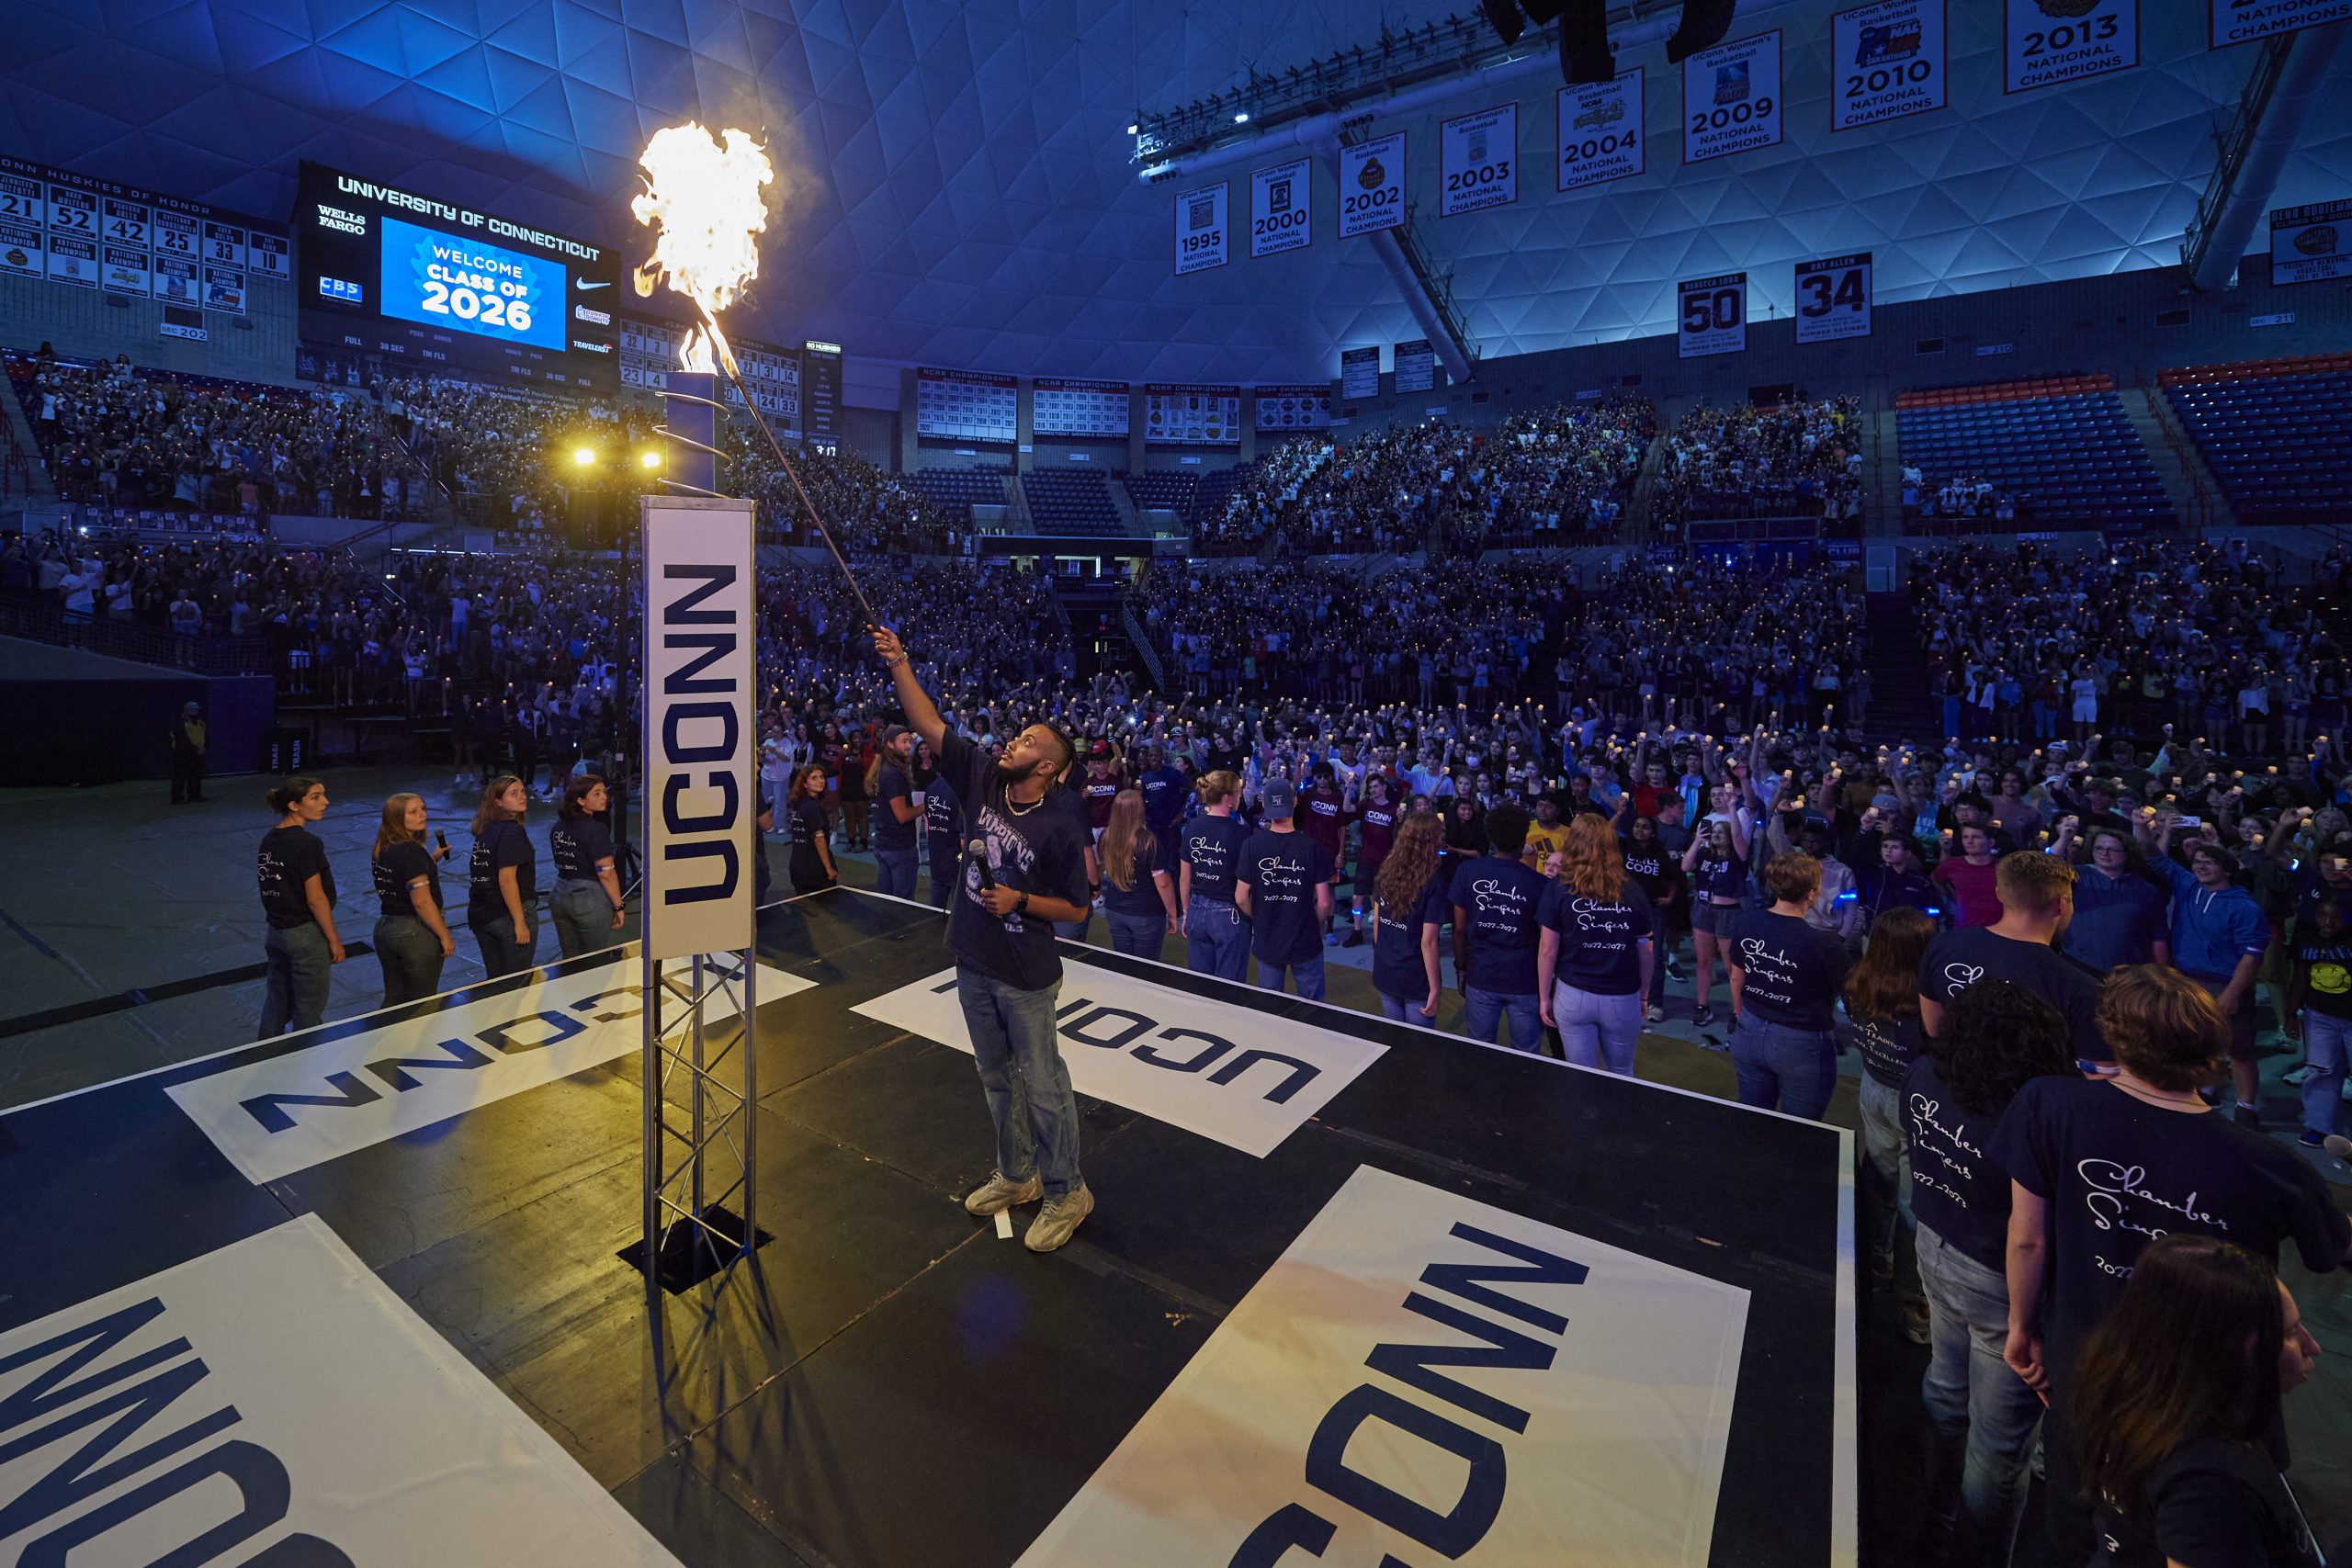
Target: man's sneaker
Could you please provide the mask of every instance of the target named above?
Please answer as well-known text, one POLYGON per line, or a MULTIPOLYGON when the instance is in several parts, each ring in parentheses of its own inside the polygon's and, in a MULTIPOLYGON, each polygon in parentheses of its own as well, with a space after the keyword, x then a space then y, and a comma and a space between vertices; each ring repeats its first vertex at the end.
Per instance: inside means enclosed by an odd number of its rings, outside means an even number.
POLYGON ((2250 1128, 2258 1128, 2260 1124, 2260 1115, 2256 1108, 2241 1104, 2233 1106, 2233 1113, 2234 1122, 2238 1125, 2250 1128))
POLYGON ((1704 1028, 1713 1023, 1713 1011, 1710 1006, 1701 1005, 1694 1011, 1692 1021, 1695 1026, 1704 1028))
POLYGON ((1343 940, 1342 934, 1335 930, 1326 933, 1324 940, 1326 946, 1333 946, 1340 945, 1343 940))
POLYGON ((1046 1201, 1036 1218, 1024 1234, 1024 1244, 1032 1252, 1042 1253, 1057 1249, 1069 1239, 1080 1224, 1094 1209, 1094 1200, 1089 1188, 1082 1182, 1062 1197, 1046 1201))
POLYGON ((968 1213, 979 1216, 989 1216, 1020 1203, 1037 1201, 1043 1193, 1041 1174, 1035 1171, 1021 1182, 1012 1180, 993 1170, 989 1180, 966 1197, 965 1205, 968 1213))
POLYGON ((1645 1009, 1645 1019, 1647 1023, 1654 1024, 1663 1022, 1667 1015, 1663 1006, 1652 1005, 1645 1009))
POLYGON ((1363 939, 1360 929, 1351 929, 1341 943, 1342 948, 1353 948, 1359 946, 1363 939))
POLYGON ((2320 1131, 2306 1128, 2300 1134, 2299 1142, 2303 1146, 2312 1148, 2321 1148, 2324 1146, 2327 1135, 2320 1131))

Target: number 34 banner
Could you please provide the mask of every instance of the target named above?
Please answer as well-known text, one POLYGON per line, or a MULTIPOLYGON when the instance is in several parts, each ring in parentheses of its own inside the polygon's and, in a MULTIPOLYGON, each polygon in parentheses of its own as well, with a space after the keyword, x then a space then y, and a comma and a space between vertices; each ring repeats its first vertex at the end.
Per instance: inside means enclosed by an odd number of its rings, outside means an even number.
POLYGON ((1678 346, 1680 358, 1741 352, 1746 348, 1747 300, 1747 273, 1740 272, 1679 282, 1678 287, 1678 346))
POLYGON ((1871 331, 1871 254, 1860 254, 1797 263, 1794 271, 1796 292, 1795 337, 1800 344, 1869 336, 1871 331))

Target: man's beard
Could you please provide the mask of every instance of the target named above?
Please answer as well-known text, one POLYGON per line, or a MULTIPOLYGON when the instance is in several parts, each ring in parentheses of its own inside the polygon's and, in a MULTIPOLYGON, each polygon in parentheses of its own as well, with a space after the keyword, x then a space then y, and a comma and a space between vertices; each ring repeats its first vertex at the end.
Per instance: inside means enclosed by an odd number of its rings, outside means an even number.
POLYGON ((1026 765, 1017 764, 1003 757, 1000 757, 994 765, 999 777, 1007 784, 1016 783, 1029 774, 1031 769, 1026 765))

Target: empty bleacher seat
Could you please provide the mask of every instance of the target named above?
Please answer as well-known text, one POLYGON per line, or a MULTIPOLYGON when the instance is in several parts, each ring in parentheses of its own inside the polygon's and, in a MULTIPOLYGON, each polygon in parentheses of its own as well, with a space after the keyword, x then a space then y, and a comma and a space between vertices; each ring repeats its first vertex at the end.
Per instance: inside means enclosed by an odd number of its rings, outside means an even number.
POLYGON ((2352 355, 2334 354, 2165 371, 2159 378, 2173 410, 2196 444, 2241 523, 2311 524, 2341 522, 2352 515, 2352 355))
MULTIPOLYGON (((1921 469, 1923 495, 1932 495, 1957 476, 1981 479, 2018 502, 2018 515, 2039 525, 2156 525, 2171 521, 2174 511, 2151 459, 2106 375, 2054 377, 1977 386, 1909 390, 1897 395, 1898 449, 1903 462, 1921 469)), ((1998 526, 1991 516, 1937 520, 1971 529, 1998 526)))

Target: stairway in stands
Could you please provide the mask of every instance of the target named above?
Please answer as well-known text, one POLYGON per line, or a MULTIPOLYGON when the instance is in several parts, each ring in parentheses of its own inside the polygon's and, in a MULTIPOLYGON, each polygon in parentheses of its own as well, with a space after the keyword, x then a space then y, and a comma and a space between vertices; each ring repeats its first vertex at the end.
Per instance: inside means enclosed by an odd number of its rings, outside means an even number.
POLYGON ((1868 662, 1872 689, 1866 729, 1874 737, 1891 737, 1923 744, 1936 739, 1941 721, 1937 700, 1930 689, 1928 665, 1917 641, 1910 595, 1906 591, 1867 595, 1868 662))

